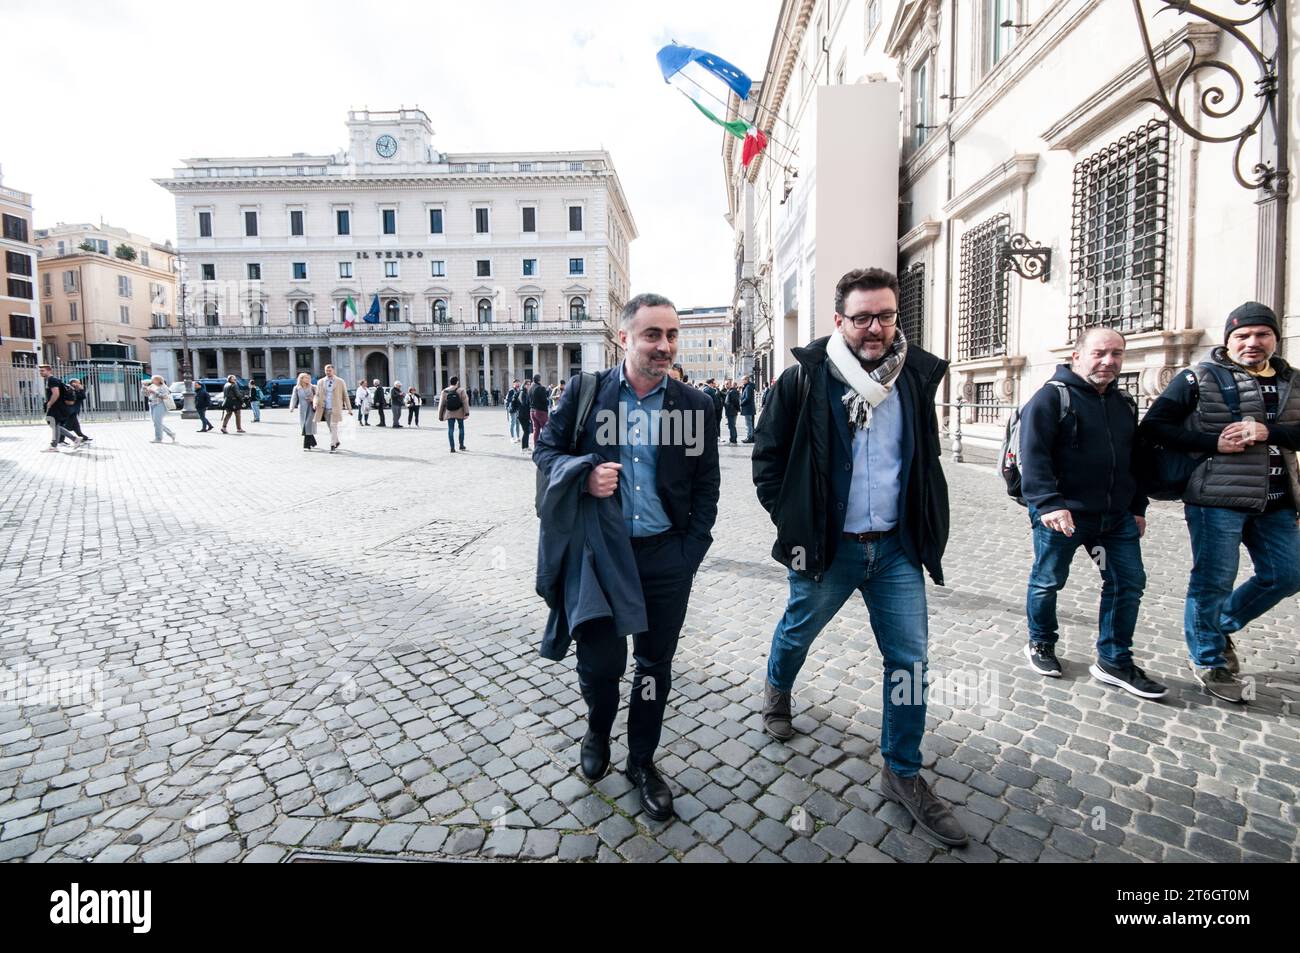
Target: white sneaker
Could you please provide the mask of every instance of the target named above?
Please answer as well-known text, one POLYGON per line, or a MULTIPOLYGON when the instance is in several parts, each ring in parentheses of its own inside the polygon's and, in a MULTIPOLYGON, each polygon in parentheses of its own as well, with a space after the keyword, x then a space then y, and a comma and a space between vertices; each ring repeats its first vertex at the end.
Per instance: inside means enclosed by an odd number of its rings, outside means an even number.
POLYGON ((47 447, 40 452, 50 452, 57 453, 59 452, 57 447, 47 447))
POLYGON ((178 442, 177 434, 173 433, 169 436, 173 444, 177 444, 178 442))
POLYGON ((72 450, 79 450, 85 443, 85 439, 74 435, 72 438, 72 450))

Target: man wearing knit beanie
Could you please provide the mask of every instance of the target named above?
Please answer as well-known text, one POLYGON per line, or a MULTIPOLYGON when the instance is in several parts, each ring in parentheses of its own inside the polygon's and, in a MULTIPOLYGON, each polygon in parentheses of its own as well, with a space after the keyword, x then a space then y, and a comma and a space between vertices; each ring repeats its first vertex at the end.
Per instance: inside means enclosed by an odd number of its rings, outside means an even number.
POLYGON ((1276 354, 1281 333, 1275 312, 1259 302, 1247 301, 1228 314, 1222 347, 1215 347, 1206 361, 1177 375, 1149 411, 1140 430, 1151 442, 1172 451, 1184 451, 1198 461, 1182 494, 1194 557, 1183 619, 1191 669, 1204 688, 1216 697, 1238 702, 1252 698, 1253 682, 1240 678, 1240 664, 1231 635, 1300 590, 1300 531, 1297 520, 1300 480, 1295 451, 1300 450, 1300 376, 1276 354), (1253 563, 1254 576, 1234 589, 1243 541, 1253 563))

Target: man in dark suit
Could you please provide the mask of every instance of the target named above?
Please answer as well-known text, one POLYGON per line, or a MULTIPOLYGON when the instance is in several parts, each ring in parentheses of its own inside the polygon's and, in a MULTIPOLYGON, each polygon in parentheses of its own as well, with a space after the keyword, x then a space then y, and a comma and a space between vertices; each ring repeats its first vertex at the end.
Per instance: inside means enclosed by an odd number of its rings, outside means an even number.
MULTIPOLYGON (((641 806, 652 819, 662 821, 672 817, 672 793, 653 764, 671 682, 671 665, 684 619, 693 576, 711 544, 720 486, 717 418, 711 398, 669 375, 678 348, 679 320, 674 304, 659 295, 643 294, 630 299, 622 311, 618 334, 627 357, 622 365, 597 374, 595 397, 575 450, 577 455, 595 455, 605 460, 591 468, 584 491, 600 499, 618 494, 640 579, 649 629, 632 635, 635 671, 629 703, 627 776, 639 790, 641 806)), ((588 729, 581 745, 581 769, 588 779, 599 780, 609 768, 610 736, 619 701, 619 681, 626 667, 627 639, 616 634, 607 618, 582 625, 576 633, 578 683, 589 708, 588 729)), ((534 460, 547 479, 556 460, 568 454, 581 392, 581 378, 573 379, 537 440, 534 460)))

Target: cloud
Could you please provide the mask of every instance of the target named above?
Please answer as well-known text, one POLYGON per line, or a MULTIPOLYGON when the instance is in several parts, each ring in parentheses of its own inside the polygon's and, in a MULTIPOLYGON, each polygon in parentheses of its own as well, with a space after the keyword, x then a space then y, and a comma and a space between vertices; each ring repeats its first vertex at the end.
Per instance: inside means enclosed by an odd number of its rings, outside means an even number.
POLYGON ((13 0, 6 4, 6 33, 26 38, 8 50, 7 68, 38 94, 7 99, 0 149, 6 185, 34 193, 37 225, 104 219, 161 241, 176 236, 172 196, 152 183, 188 157, 335 152, 347 145, 343 123, 348 108, 419 105, 431 116, 437 148, 450 152, 607 148, 613 157, 641 236, 632 246, 633 290, 659 289, 686 307, 729 302, 734 269, 720 159, 722 134, 661 81, 653 55, 669 39, 713 49, 760 79, 779 5, 776 0, 718 3, 666 0, 655 4, 482 0, 472 5, 394 1, 368 7, 339 1, 281 4, 233 0, 217 5, 181 1, 164 8, 132 0, 57 5, 13 0))

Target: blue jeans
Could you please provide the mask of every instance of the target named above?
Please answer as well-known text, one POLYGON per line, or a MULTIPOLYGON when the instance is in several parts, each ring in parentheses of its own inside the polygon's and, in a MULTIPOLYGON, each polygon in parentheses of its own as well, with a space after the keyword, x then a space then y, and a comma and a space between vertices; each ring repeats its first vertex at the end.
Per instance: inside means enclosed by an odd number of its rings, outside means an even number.
POLYGON ((755 415, 751 413, 743 414, 746 425, 747 431, 745 439, 752 440, 754 436, 754 419, 755 415))
POLYGON ((511 439, 518 439, 519 433, 519 422, 517 414, 514 410, 508 410, 507 415, 509 426, 511 439))
POLYGON ((1256 514, 1224 508, 1185 504, 1185 515, 1191 539, 1193 558, 1184 616, 1185 635, 1192 663, 1204 667, 1224 667, 1226 638, 1285 599, 1300 592, 1300 530, 1296 525, 1297 513, 1289 509, 1256 514), (1250 555, 1256 573, 1234 590, 1242 542, 1250 555))
POLYGON ((928 670, 928 624, 925 588, 921 568, 909 561, 895 532, 875 542, 861 543, 841 539, 834 560, 819 583, 789 570, 789 601, 773 637, 766 680, 778 690, 790 692, 813 642, 856 589, 862 593, 884 665, 881 751, 890 770, 903 779, 916 775, 921 766, 920 744, 925 725, 925 681, 928 670))
POLYGON ((155 441, 160 442, 163 440, 164 432, 170 437, 174 437, 174 432, 164 424, 165 417, 167 409, 163 403, 151 403, 150 408, 150 413, 154 427, 155 437, 155 441))
POLYGON ((456 419, 448 418, 446 421, 448 429, 448 437, 450 445, 454 450, 456 446, 455 435, 456 425, 459 424, 459 429, 460 445, 463 449, 464 443, 464 418, 456 419))
POLYGON ((260 422, 260 415, 261 403, 257 401, 253 401, 250 405, 253 413, 253 418, 254 422, 260 422))
POLYGON ((1132 663, 1132 643, 1140 604, 1146 581, 1136 521, 1131 514, 1101 517, 1075 513, 1075 535, 1068 537, 1043 525, 1036 511, 1031 516, 1035 559, 1028 586, 1027 611, 1030 641, 1054 647, 1059 637, 1056 608, 1057 593, 1065 586, 1076 550, 1082 545, 1097 566, 1102 578, 1102 587, 1098 623, 1097 655, 1110 666, 1125 667, 1132 663))

